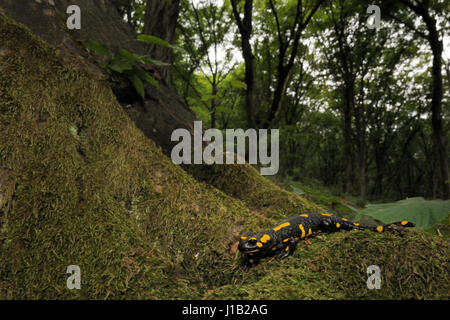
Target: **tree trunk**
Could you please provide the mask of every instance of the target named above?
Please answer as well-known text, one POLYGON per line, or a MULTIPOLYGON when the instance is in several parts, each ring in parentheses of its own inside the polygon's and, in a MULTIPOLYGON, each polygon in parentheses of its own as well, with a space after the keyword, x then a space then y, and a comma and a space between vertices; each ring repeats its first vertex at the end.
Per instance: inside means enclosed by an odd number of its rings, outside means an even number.
POLYGON ((324 1, 322 0, 317 0, 314 6, 306 17, 303 22, 303 15, 302 0, 297 0, 296 15, 294 23, 291 28, 292 38, 287 41, 283 41, 283 36, 281 33, 281 29, 276 11, 272 1, 270 1, 272 12, 275 16, 276 20, 279 43, 278 68, 278 72, 276 86, 268 117, 264 126, 269 127, 278 114, 281 107, 282 100, 289 83, 291 71, 294 65, 298 51, 300 38, 304 30, 315 13, 324 1), (293 43, 292 47, 287 63, 285 61, 287 49, 291 41, 293 43))
POLYGON ((245 0, 244 11, 244 18, 241 19, 237 6, 237 0, 231 0, 233 12, 241 37, 241 47, 243 56, 245 63, 245 72, 246 94, 245 101, 247 117, 247 123, 249 128, 256 128, 256 124, 254 112, 255 109, 254 104, 255 78, 255 58, 252 51, 250 41, 252 30, 252 22, 253 0, 245 0))
POLYGON ((431 103, 432 115, 432 124, 435 149, 439 163, 441 174, 441 179, 440 183, 442 187, 442 195, 444 200, 449 199, 450 193, 450 184, 449 182, 450 178, 448 165, 446 137, 443 129, 442 112, 443 82, 442 84, 442 60, 443 45, 435 28, 436 22, 433 18, 433 22, 427 23, 427 26, 430 25, 429 32, 430 32, 429 41, 433 54, 433 58, 432 77, 433 81, 432 86, 432 99, 431 103))
MULTIPOLYGON (((173 44, 179 11, 180 0, 147 0, 143 33, 146 34, 158 37, 173 44)), ((173 63, 173 58, 172 49, 158 45, 148 45, 147 52, 152 58, 169 63, 173 63)), ((171 83, 171 79, 170 66, 161 68, 161 75, 168 85, 171 83)))
POLYGON ((346 175, 345 180, 345 192, 351 195, 353 192, 353 167, 352 128, 351 124, 353 105, 353 100, 354 94, 353 85, 350 81, 346 81, 345 86, 345 94, 343 116, 344 121, 343 125, 344 141, 344 159, 346 167, 345 172, 346 175))
POLYGON ((418 15, 422 17, 428 31, 427 39, 430 45, 431 50, 433 54, 432 75, 432 99, 431 103, 432 119, 433 136, 435 153, 438 160, 441 174, 440 183, 442 190, 442 196, 446 201, 450 196, 450 177, 447 154, 447 145, 446 138, 444 133, 442 117, 442 102, 443 94, 442 71, 442 61, 443 43, 439 39, 439 33, 436 26, 437 22, 430 14, 428 6, 429 2, 422 2, 417 5, 407 0, 401 0, 402 3, 413 11, 418 15))
POLYGON ((278 69, 278 75, 277 82, 273 97, 271 106, 269 111, 269 115, 265 126, 269 128, 271 124, 276 117, 280 109, 282 99, 286 91, 287 86, 289 82, 290 69, 287 68, 281 65, 278 69))
POLYGON ((439 40, 439 34, 436 28, 436 20, 430 16, 428 11, 424 10, 420 12, 428 30, 428 40, 433 54, 432 75, 432 99, 431 103, 433 136, 434 140, 434 147, 439 163, 441 174, 440 182, 442 189, 442 196, 445 201, 450 198, 450 178, 448 164, 446 139, 443 128, 442 113, 443 84, 442 79, 442 60, 443 44, 441 40, 439 40))
MULTIPOLYGON (((212 99, 211 100, 211 109, 210 113, 211 121, 211 128, 216 128, 216 99, 214 98, 212 99)), ((212 85, 212 90, 211 92, 213 96, 216 96, 218 92, 217 84, 214 78, 212 85)))
MULTIPOLYGON (((136 36, 130 26, 122 20, 113 4, 110 0, 95 1, 87 0, 63 0, 55 1, 55 5, 50 5, 45 1, 39 3, 35 1, 21 0, 1 0, 0 5, 0 11, 4 11, 9 17, 25 25, 35 34, 51 44, 59 48, 64 59, 75 64, 81 69, 85 69, 106 79, 105 72, 92 63, 93 56, 88 56, 85 49, 80 45, 79 41, 95 40, 106 45, 111 50, 122 48, 141 55, 147 54, 145 44, 135 41, 136 36), (69 16, 66 11, 69 5, 78 5, 81 10, 81 30, 68 30, 64 19, 69 16)), ((160 81, 159 88, 150 87, 146 88, 146 97, 143 101, 139 96, 135 100, 124 103, 121 98, 131 99, 135 91, 131 83, 125 79, 120 79, 117 83, 109 81, 111 86, 121 104, 129 106, 126 111, 139 128, 150 138, 162 147, 163 151, 169 155, 174 144, 170 138, 173 131, 177 128, 185 128, 193 132, 193 123, 195 116, 181 100, 176 92, 170 85, 160 81)), ((158 73, 156 67, 149 67, 149 72, 158 73)))

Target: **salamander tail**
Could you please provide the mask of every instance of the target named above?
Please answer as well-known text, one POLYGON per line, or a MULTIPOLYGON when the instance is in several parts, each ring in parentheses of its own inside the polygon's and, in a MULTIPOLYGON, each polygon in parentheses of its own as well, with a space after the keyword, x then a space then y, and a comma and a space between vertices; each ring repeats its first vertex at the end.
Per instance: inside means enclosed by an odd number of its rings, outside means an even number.
POLYGON ((374 231, 381 232, 395 230, 399 228, 414 227, 415 227, 415 224, 414 223, 409 221, 403 220, 404 221, 400 221, 374 227, 374 231))

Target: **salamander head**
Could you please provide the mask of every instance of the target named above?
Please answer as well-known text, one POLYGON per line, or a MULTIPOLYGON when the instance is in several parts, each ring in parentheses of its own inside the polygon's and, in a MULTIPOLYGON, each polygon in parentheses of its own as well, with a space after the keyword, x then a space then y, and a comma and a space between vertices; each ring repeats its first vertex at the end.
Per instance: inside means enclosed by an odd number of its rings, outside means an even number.
POLYGON ((241 236, 238 248, 238 250, 246 254, 253 253, 254 253, 266 250, 272 246, 273 240, 271 236, 267 233, 261 233, 255 236, 243 237, 242 238, 241 236))

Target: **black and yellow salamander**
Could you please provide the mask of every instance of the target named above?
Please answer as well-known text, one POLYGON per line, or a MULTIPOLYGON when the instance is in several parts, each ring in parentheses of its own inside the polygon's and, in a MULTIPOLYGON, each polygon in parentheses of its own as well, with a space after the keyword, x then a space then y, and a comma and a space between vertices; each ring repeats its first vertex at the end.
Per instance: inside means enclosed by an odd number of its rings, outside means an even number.
POLYGON ((349 221, 345 218, 336 217, 328 213, 310 213, 296 215, 281 222, 276 226, 270 229, 251 236, 241 236, 238 248, 244 255, 244 264, 251 266, 257 264, 259 260, 265 257, 272 256, 279 258, 284 258, 290 255, 295 251, 297 242, 302 239, 322 233, 330 233, 345 230, 349 231, 354 229, 361 230, 369 230, 381 233, 388 230, 397 230, 403 227, 414 227, 414 223, 407 221, 402 221, 376 226, 363 226, 356 222, 349 221))

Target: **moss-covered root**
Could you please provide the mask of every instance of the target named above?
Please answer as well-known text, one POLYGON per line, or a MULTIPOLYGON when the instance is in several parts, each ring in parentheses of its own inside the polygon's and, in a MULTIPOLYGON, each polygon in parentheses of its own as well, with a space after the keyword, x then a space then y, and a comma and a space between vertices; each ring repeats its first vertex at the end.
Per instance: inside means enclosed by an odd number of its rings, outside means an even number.
POLYGON ((0 13, 0 169, 1 181, 8 181, 0 190, 0 297, 21 299, 54 298, 195 298, 204 289, 229 282, 233 274, 234 259, 229 253, 229 245, 243 226, 254 229, 261 227, 261 221, 240 202, 205 184, 199 183, 165 157, 159 148, 136 128, 117 102, 108 85, 75 65, 61 62, 59 51, 34 36, 25 28, 0 13), (82 275, 81 290, 68 290, 66 269, 70 265, 79 265, 82 275))
POLYGON ((313 202, 307 200, 301 196, 294 194, 283 189, 278 186, 270 180, 261 175, 255 168, 248 164, 234 164, 232 165, 202 165, 192 166, 188 169, 198 180, 207 182, 230 196, 241 200, 252 210, 267 217, 278 220, 300 213, 313 212, 325 212, 323 208, 313 202))

